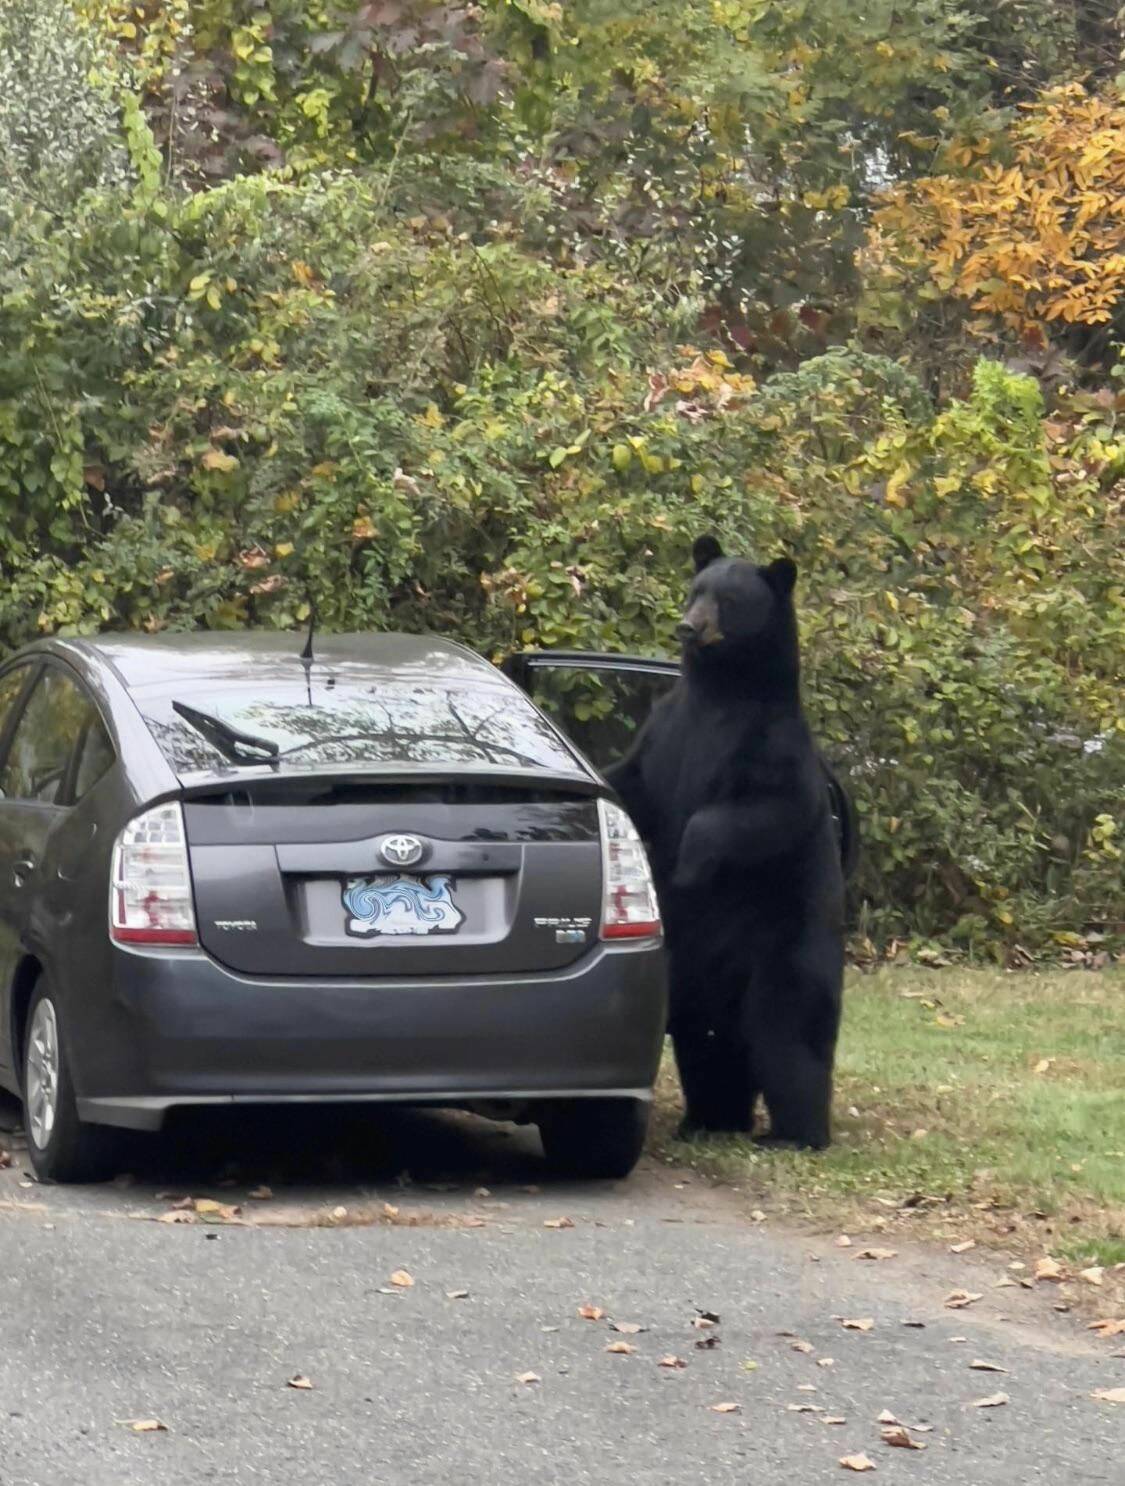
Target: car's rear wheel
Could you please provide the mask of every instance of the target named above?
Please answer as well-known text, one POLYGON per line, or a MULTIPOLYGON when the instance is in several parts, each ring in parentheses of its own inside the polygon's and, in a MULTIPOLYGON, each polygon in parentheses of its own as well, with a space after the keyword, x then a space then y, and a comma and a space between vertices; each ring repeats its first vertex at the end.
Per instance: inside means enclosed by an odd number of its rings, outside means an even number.
POLYGON ((591 1098, 558 1102, 543 1106, 536 1117, 547 1162, 558 1172, 581 1178, 618 1179, 629 1176, 643 1152, 648 1129, 650 1106, 647 1101, 624 1098, 591 1098))
POLYGON ((41 980, 31 998, 23 1047, 23 1083, 24 1123, 30 1162, 39 1180, 66 1183, 98 1181, 110 1175, 117 1143, 114 1131, 83 1123, 79 1118, 58 1003, 47 981, 41 980))

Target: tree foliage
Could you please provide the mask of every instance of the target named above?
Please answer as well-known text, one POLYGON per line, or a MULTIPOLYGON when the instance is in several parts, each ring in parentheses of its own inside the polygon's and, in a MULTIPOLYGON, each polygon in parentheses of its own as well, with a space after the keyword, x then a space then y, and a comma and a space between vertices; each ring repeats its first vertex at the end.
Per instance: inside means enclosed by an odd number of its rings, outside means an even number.
POLYGON ((1034 344, 1043 344, 1049 325, 1121 328, 1125 275, 1125 106, 1115 94, 1091 95, 1079 84, 1053 90, 1025 108, 1004 138, 1005 158, 994 159, 987 139, 967 146, 958 154, 970 171, 915 179, 897 188, 876 215, 876 229, 889 241, 889 276, 923 265, 938 293, 965 299, 975 314, 997 320, 1034 344))
POLYGON ((103 37, 80 24, 68 0, 8 0, 0 10, 0 212, 30 200, 40 204, 66 199, 73 191, 120 174, 124 155, 116 107, 107 82, 114 58, 103 37))

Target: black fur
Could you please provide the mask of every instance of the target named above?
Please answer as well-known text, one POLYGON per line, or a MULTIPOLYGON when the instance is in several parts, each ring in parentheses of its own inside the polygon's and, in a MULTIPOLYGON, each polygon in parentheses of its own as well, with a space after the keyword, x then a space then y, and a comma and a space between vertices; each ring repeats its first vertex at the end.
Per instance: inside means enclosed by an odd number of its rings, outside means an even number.
POLYGON ((751 1129, 756 1096, 762 1093, 770 1116, 770 1139, 819 1148, 829 1143, 832 1072, 841 1006, 843 967, 843 876, 824 770, 801 711, 796 617, 793 596, 797 568, 787 557, 763 567, 724 556, 714 537, 702 537, 693 548, 696 574, 680 630, 684 648, 681 679, 652 715, 630 754, 609 772, 610 781, 648 844, 666 924, 671 990, 670 1026, 685 1099, 687 1128, 743 1132, 751 1129))

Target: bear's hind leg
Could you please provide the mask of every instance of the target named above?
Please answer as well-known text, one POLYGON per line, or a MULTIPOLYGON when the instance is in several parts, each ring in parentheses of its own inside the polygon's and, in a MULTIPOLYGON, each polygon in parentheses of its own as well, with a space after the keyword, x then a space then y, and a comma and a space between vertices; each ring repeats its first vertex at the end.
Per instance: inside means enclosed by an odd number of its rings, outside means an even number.
POLYGON ((752 1128, 756 1089, 751 1083, 749 1053, 739 1029, 725 1020, 717 1026, 708 1026, 704 1020, 692 1017, 674 1019, 671 1030, 685 1106, 681 1135, 701 1132, 748 1133, 752 1128))
POLYGON ((772 1069, 764 1086, 764 1096, 770 1122, 769 1134, 759 1138, 759 1144, 819 1150, 826 1148, 831 1141, 832 1068, 803 1045, 798 1043, 774 1050, 772 1069))
POLYGON ((833 1068, 838 1012, 832 1000, 824 1000, 812 1016, 801 1019, 793 1015, 790 1001, 771 1023, 767 1015, 754 1031, 753 1079, 762 1089, 770 1120, 770 1132, 761 1143, 823 1149, 830 1143, 833 1068))

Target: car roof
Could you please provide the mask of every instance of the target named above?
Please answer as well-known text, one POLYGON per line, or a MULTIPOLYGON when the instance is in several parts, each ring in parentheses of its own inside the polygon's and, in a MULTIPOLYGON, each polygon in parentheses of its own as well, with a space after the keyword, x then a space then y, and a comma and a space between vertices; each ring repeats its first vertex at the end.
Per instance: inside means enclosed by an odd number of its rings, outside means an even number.
MULTIPOLYGON (((64 640, 63 649, 81 654, 88 662, 108 664, 131 693, 153 691, 201 681, 228 682, 252 678, 254 686, 298 680, 303 676, 302 650, 305 636, 294 632, 245 630, 226 632, 175 632, 152 635, 122 633, 64 640)), ((461 645, 434 636, 391 633, 316 634, 313 641, 314 663, 318 671, 331 670, 358 684, 393 680, 464 681, 509 685, 488 661, 461 645)))

